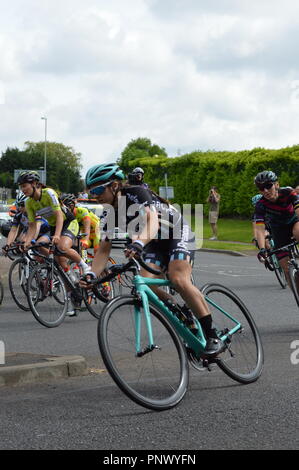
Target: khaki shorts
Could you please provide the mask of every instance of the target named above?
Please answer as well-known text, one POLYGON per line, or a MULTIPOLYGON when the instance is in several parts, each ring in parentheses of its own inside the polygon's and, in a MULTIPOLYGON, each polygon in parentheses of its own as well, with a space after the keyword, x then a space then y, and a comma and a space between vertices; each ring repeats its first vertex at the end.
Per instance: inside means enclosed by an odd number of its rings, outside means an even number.
POLYGON ((218 215, 220 214, 216 211, 210 211, 209 214, 209 223, 216 224, 218 220, 218 215))

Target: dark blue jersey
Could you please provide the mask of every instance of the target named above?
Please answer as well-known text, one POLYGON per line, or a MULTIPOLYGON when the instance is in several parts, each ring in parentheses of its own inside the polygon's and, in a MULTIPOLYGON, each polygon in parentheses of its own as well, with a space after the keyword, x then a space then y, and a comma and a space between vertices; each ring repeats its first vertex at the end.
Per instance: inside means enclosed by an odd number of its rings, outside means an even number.
POLYGON ((299 195, 290 187, 278 188, 278 196, 277 200, 273 202, 268 200, 264 196, 257 202, 255 206, 254 221, 258 224, 265 224, 266 221, 269 225, 274 227, 292 224, 299 219, 295 212, 295 210, 299 208, 299 195))

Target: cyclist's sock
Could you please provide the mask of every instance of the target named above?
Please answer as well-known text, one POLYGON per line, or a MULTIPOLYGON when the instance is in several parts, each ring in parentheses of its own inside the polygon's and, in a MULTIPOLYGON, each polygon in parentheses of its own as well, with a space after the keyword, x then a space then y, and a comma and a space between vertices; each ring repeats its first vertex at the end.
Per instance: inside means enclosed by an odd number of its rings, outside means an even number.
POLYGON ((211 314, 208 315, 203 317, 199 319, 199 321, 203 330, 204 333, 207 338, 218 338, 216 331, 212 326, 212 318, 211 314))
POLYGON ((79 265, 82 269, 85 274, 86 271, 90 271, 90 268, 82 259, 79 264, 79 265))

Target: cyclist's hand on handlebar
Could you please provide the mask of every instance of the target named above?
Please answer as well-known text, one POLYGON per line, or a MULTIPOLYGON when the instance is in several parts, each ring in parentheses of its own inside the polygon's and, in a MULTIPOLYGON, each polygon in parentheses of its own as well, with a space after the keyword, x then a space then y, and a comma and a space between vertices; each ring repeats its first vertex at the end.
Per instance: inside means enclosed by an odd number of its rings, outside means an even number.
POLYGON ((58 244, 60 240, 60 236, 58 235, 54 235, 52 238, 52 242, 55 246, 56 245, 58 244))
POLYGON ((4 256, 7 256, 8 253, 7 252, 8 248, 9 250, 9 246, 7 243, 6 245, 2 247, 2 252, 4 256))
POLYGON ((258 254, 257 255, 258 260, 261 262, 263 262, 267 257, 267 250, 265 248, 261 248, 258 254))
POLYGON ((96 274, 91 271, 86 273, 82 276, 81 277, 79 281, 79 286, 82 288, 90 288, 91 281, 97 278, 96 274))
POLYGON ((136 255, 140 257, 142 255, 143 251, 143 246, 137 241, 130 244, 126 247, 124 251, 127 258, 132 258, 136 256, 136 255))

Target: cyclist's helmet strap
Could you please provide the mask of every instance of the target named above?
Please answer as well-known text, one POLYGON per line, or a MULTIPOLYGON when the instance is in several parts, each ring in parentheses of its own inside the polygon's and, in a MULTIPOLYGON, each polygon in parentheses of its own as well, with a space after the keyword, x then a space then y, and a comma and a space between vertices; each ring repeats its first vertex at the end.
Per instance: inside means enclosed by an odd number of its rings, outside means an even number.
POLYGON ((254 183, 258 186, 260 186, 266 183, 273 182, 273 183, 277 181, 278 179, 276 174, 272 171, 270 171, 266 170, 257 174, 254 180, 254 183))
POLYGON ((114 163, 107 163, 105 164, 99 164, 94 166, 89 169, 86 175, 85 179, 86 187, 89 187, 96 183, 105 183, 114 179, 119 180, 123 180, 125 177, 124 173, 118 165, 114 163))
POLYGON ((40 176, 36 171, 30 170, 25 170, 27 171, 22 171, 19 175, 17 182, 17 184, 30 183, 36 182, 40 182, 40 176))

